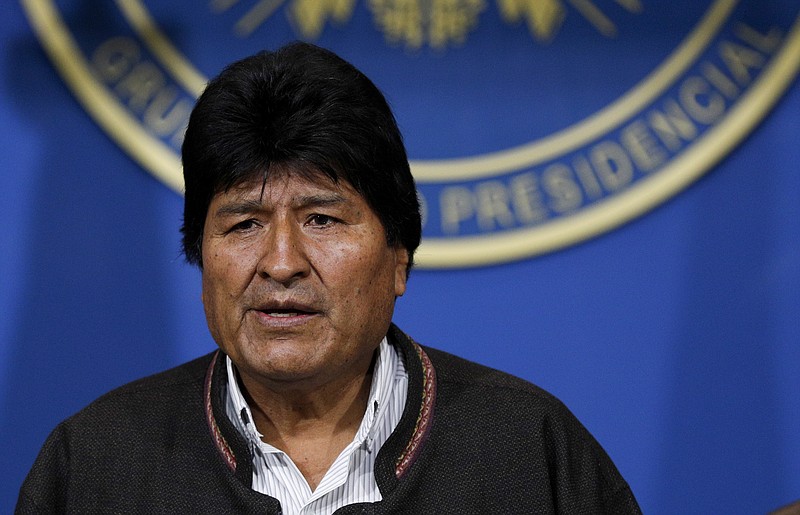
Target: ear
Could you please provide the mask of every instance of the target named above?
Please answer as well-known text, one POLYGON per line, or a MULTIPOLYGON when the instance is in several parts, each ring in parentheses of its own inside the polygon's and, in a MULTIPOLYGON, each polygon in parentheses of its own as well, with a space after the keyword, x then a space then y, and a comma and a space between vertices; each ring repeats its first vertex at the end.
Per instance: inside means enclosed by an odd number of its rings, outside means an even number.
POLYGON ((408 274, 409 253, 405 247, 399 244, 394 246, 394 250, 396 259, 395 278, 395 296, 397 297, 401 296, 405 293, 408 274))

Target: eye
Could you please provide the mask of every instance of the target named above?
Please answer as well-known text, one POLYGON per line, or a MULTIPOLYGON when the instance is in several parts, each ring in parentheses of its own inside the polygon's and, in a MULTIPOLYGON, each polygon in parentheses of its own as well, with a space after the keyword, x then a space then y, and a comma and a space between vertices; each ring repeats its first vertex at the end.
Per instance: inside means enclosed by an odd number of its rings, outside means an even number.
POLYGON ((324 227, 329 226, 334 224, 339 221, 331 216, 323 214, 311 214, 308 218, 307 224, 313 226, 324 227))
POLYGON ((253 219, 248 219, 237 223, 230 228, 228 232, 246 232, 253 229, 257 227, 258 225, 257 221, 253 219))

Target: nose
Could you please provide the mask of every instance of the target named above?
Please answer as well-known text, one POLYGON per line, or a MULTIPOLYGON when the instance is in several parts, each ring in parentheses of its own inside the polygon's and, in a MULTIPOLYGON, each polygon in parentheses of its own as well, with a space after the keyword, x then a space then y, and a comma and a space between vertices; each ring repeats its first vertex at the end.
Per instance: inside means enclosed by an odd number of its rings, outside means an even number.
POLYGON ((272 280, 285 286, 289 286, 298 279, 308 276, 310 270, 310 266, 303 239, 301 229, 289 221, 275 221, 269 229, 257 270, 258 274, 263 278, 272 280))

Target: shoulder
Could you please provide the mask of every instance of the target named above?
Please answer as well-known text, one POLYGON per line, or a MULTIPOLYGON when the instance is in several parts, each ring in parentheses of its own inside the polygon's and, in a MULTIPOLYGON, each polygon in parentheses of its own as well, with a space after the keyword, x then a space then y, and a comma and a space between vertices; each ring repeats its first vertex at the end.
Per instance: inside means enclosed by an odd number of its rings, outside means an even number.
POLYGON ((75 414, 63 421, 55 428, 44 447, 58 443, 71 449, 72 453, 83 452, 89 455, 101 454, 125 441, 129 444, 162 441, 179 428, 188 429, 194 425, 204 427, 203 392, 205 375, 215 353, 212 353, 168 370, 123 385, 101 396, 75 414))
POLYGON ((469 403, 471 398, 486 403, 490 398, 492 402, 501 399, 505 402, 501 405, 507 407, 520 403, 531 409, 556 413, 568 410, 560 400, 545 390, 530 382, 502 371, 485 366, 437 349, 426 346, 422 348, 430 358, 436 372, 438 387, 444 392, 469 403))
POLYGON ((57 426, 45 442, 21 489, 18 509, 22 512, 52 512, 67 511, 67 505, 90 506, 93 501, 126 498, 146 489, 148 484, 159 485, 170 484, 163 479, 171 476, 169 462, 182 460, 184 456, 195 456, 186 466, 202 461, 203 457, 197 450, 209 447, 203 408, 203 393, 204 379, 213 353, 172 369, 127 384, 105 394, 57 426))
POLYGON ((101 396, 89 406, 111 402, 118 399, 141 395, 146 396, 151 392, 156 392, 160 390, 171 390, 179 385, 202 384, 207 372, 208 368, 216 353, 215 351, 167 370, 145 377, 136 380, 116 388, 101 396))
POLYGON ((151 416, 159 411, 168 412, 187 403, 199 405, 202 401, 202 392, 205 375, 214 354, 214 352, 168 370, 140 379, 119 387, 103 395, 63 423, 67 427, 89 423, 96 420, 108 423, 120 418, 126 422, 146 415, 151 416))
POLYGON ((554 500, 559 512, 637 513, 638 509, 628 486, 603 448, 584 426, 558 398, 528 381, 433 348, 423 347, 436 370, 436 397, 432 435, 439 452, 455 461, 457 456, 467 456, 470 462, 461 461, 466 470, 478 470, 482 478, 503 478, 499 487, 508 492, 528 492, 531 484, 547 485, 552 491, 546 491, 547 502, 554 500))
POLYGON ((470 427, 469 435, 458 437, 473 440, 476 446, 485 445, 486 440, 500 437, 504 442, 503 449, 511 449, 514 455, 525 449, 550 459, 561 454, 565 456, 575 456, 574 451, 579 449, 591 456, 601 451, 599 445, 584 426, 558 398, 535 384, 507 373, 487 367, 436 349, 424 347, 436 372, 436 386, 435 421, 445 433, 456 434, 461 431, 457 428, 470 427))
POLYGON ((530 427, 531 421, 555 417, 573 424, 578 422, 560 400, 535 384, 507 373, 468 360, 438 349, 417 343, 393 324, 389 333, 390 339, 402 352, 412 373, 416 363, 414 348, 424 351, 423 361, 429 360, 435 376, 436 413, 454 416, 470 416, 477 420, 499 421, 506 414, 513 415, 513 420, 521 420, 530 427))

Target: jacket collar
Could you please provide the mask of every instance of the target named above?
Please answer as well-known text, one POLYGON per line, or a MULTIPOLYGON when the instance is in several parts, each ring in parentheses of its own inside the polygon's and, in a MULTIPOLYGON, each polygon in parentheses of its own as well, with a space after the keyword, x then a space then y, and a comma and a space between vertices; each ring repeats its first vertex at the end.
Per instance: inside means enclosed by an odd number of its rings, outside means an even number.
MULTIPOLYGON (((399 481, 405 478, 422 453, 432 425, 436 398, 436 375, 433 365, 422 347, 392 324, 387 335, 390 343, 399 349, 409 375, 407 400, 402 416, 395 430, 378 453, 375 470, 377 484, 383 493, 391 491, 399 481)), ((204 394, 205 415, 211 436, 218 453, 230 471, 249 487, 252 481, 252 459, 246 441, 225 415, 225 400, 227 377, 224 354, 219 350, 213 355, 205 377, 204 394)))

